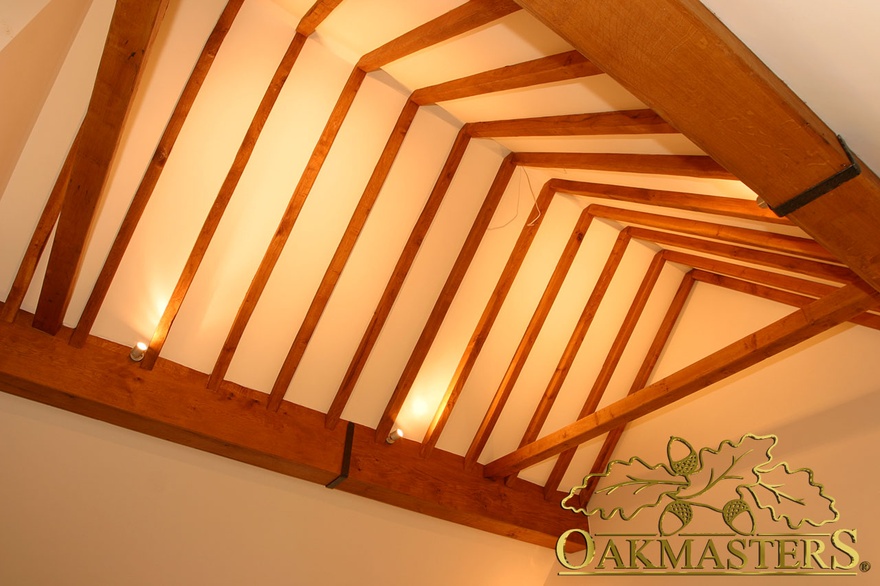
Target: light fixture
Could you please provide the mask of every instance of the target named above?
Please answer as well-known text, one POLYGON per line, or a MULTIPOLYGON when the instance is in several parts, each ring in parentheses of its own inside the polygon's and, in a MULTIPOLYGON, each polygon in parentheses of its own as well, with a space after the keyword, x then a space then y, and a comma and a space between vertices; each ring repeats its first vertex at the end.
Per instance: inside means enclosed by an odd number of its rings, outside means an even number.
POLYGON ((402 430, 398 428, 394 428, 386 439, 386 444, 393 444, 399 439, 403 438, 404 434, 402 430))
POLYGON ((144 358, 146 352, 148 347, 146 343, 142 342, 138 342, 131 350, 129 356, 132 361, 139 362, 144 358))

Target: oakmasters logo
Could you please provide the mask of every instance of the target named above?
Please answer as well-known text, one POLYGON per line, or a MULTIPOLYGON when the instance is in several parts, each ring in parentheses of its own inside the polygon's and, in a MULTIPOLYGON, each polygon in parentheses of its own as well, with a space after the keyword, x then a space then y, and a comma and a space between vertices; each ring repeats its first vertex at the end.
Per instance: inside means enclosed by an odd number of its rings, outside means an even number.
POLYGON ((610 523, 603 523, 625 531, 603 532, 572 528, 559 537, 556 549, 557 558, 565 569, 559 575, 855 575, 870 570, 870 563, 861 561, 856 546, 857 530, 848 528, 828 528, 840 518, 834 501, 815 480, 813 471, 775 460, 771 452, 778 442, 775 436, 747 435, 736 441, 724 440, 718 447, 695 450, 687 440, 674 436, 667 441, 667 463, 650 464, 638 457, 611 462, 603 473, 590 474, 562 500, 563 508, 610 523))

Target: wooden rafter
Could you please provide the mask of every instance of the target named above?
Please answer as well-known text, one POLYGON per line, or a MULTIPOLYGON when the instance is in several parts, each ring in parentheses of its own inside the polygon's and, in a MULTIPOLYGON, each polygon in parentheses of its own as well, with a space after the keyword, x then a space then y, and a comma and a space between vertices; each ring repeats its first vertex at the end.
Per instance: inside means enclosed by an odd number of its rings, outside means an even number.
POLYGON ((730 197, 714 196, 673 191, 574 181, 556 178, 549 181, 555 191, 590 197, 645 204, 736 218, 788 225, 790 221, 780 218, 767 209, 759 207, 755 202, 730 197))
MULTIPOLYGON (((23 324, 0 322, 0 390, 181 444, 324 485, 339 476, 346 430, 344 425, 335 430, 325 429, 323 414, 289 403, 278 412, 254 407, 266 402, 266 394, 244 389, 220 393, 205 389, 205 374, 160 363, 153 371, 138 370, 128 358, 128 348, 90 339, 83 348, 73 348, 62 339, 46 336, 23 324)), ((544 503, 536 485, 511 487, 484 479, 481 468, 465 471, 461 457, 442 451, 429 460, 418 458, 418 443, 402 439, 394 448, 373 441, 374 431, 356 424, 348 477, 337 489, 473 527, 550 547, 570 523, 570 516, 555 503, 544 503)))
POLYGON ((543 152, 521 152, 515 154, 515 160, 519 165, 544 168, 579 169, 667 175, 677 175, 695 177, 733 180, 737 178, 709 157, 692 155, 652 155, 630 154, 543 152))
MULTIPOLYGON (((735 175, 771 206, 778 206, 849 166, 849 159, 831 130, 731 32, 698 0, 663 0, 647 2, 619 2, 615 0, 517 0, 525 7, 735 175)), ((787 216, 874 287, 880 290, 880 240, 876 236, 880 221, 880 178, 862 165, 862 174, 787 216)))
POLYGON ((624 228, 619 233, 593 289, 573 329, 568 342, 521 439, 520 447, 529 444, 537 438, 574 363, 576 357, 621 262, 631 240, 630 231, 624 228))
MULTIPOLYGON (((357 205, 306 314, 277 377, 279 380, 286 379, 288 384, 295 373, 345 266, 353 251, 359 235, 365 224, 383 186, 410 126, 418 110, 418 105, 409 100, 404 107, 395 125, 373 172, 357 205)), ((218 388, 228 370, 238 339, 235 346, 225 345, 212 371, 209 381, 209 388, 218 388)))
POLYGON ((862 284, 849 284, 801 309, 650 385, 598 411, 574 422, 486 465, 484 471, 487 476, 493 478, 505 477, 570 449, 709 386, 852 318, 880 304, 880 293, 862 284))
POLYGON ((416 378, 441 327, 449 309, 478 249, 515 170, 515 166, 509 156, 502 161, 495 178, 474 221, 470 231, 461 249, 405 367, 380 419, 376 431, 377 441, 384 441, 392 429, 416 378))
POLYGON ((470 137, 460 130, 435 184, 412 230, 377 306, 327 413, 326 421, 328 426, 334 427, 339 421, 369 356, 388 317, 424 238, 447 192, 470 141, 470 137))
POLYGON ((594 66, 575 50, 484 72, 420 89, 413 92, 411 99, 421 105, 425 105, 490 93, 580 78, 600 74, 600 70, 594 66))
MULTIPOLYGON (((635 377, 628 394, 632 394, 647 384, 663 350, 667 343, 675 325, 680 317, 695 282, 694 271, 692 270, 685 274, 662 321, 635 377)), ((591 469, 591 473, 600 473, 606 469, 611 460, 612 455, 624 431, 626 426, 619 426, 608 433, 591 469)), ((583 507, 587 504, 598 483, 599 477, 592 477, 578 496, 583 507)))
POLYGON ((140 219, 149 201, 186 119, 219 50, 239 11, 244 0, 229 0, 204 46, 178 100, 119 229, 70 341, 74 346, 82 346, 90 332, 140 219))
MULTIPOLYGON (((152 368, 162 349, 172 325, 186 296, 230 201, 249 161, 261 133, 283 87, 301 51, 306 39, 304 35, 296 33, 291 41, 272 78, 245 134, 215 199, 210 209, 179 277, 174 290, 153 333, 146 355, 141 363, 142 368, 152 368)), ((357 91, 357 85, 362 77, 355 79, 351 96, 357 91)), ((346 102, 340 101, 344 107, 350 105, 352 97, 348 94, 343 94, 350 99, 346 102)))
POLYGON ((306 13, 300 21, 296 29, 298 33, 307 37, 314 33, 317 28, 343 0, 318 0, 306 13))
POLYGON ((593 220, 593 216, 584 210, 580 215, 566 244, 561 252, 555 268, 538 303, 491 402, 465 456, 465 462, 468 467, 475 464, 483 450, 499 418, 541 330, 580 248, 582 242, 593 220))
POLYGON ((464 126, 473 138, 525 137, 540 136, 584 136, 607 135, 656 134, 668 134, 678 132, 650 109, 632 110, 582 114, 571 114, 541 117, 468 123, 464 126))
POLYGON ((72 293, 98 207, 147 58, 168 4, 168 0, 117 0, 91 98, 80 132, 75 157, 71 165, 70 175, 57 226, 56 233, 34 319, 34 326, 52 334, 56 334, 62 324, 72 293))
POLYGON ((358 67, 368 72, 374 71, 396 60, 432 45, 439 43, 489 23, 521 9, 513 0, 470 0, 464 4, 408 32, 363 56, 358 63, 358 67))
MULTIPOLYGON (((653 258, 638 289, 620 328, 610 348, 579 414, 578 419, 595 412, 606 391, 611 379, 641 316, 651 294, 665 264, 666 260, 662 252, 658 252, 653 258)), ((544 487, 548 497, 554 490, 550 488, 560 484, 576 452, 576 447, 560 453, 544 487)))
POLYGON ((422 456, 430 455, 447 422, 494 323, 546 214, 545 212, 555 193, 545 184, 535 201, 536 217, 526 221, 493 290, 449 384, 422 441, 422 456))

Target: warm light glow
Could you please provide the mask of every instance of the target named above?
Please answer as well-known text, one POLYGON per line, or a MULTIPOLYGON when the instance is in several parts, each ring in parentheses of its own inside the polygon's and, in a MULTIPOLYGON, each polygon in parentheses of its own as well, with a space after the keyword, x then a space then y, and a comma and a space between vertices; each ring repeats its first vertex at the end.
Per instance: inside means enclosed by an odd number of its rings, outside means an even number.
POLYGON ((392 430, 392 431, 386 439, 386 443, 391 444, 395 443, 398 439, 402 439, 404 435, 403 431, 399 428, 392 430))
POLYGON ((130 353, 130 359, 136 362, 142 361, 148 348, 148 345, 143 342, 138 342, 132 349, 130 353))

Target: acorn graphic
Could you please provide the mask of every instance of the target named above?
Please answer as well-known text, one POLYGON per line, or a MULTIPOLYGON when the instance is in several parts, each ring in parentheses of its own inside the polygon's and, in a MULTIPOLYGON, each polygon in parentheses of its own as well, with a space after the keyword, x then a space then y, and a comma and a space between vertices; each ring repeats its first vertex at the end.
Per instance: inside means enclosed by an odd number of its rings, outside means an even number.
POLYGON ((672 436, 667 444, 667 456, 672 470, 676 475, 683 476, 687 476, 699 471, 700 465, 698 455, 689 442, 680 437, 672 436), (684 457, 677 460, 673 460, 672 450, 675 443, 679 443, 688 449, 688 454, 684 457))
POLYGON ((664 509, 659 520, 658 528, 662 536, 668 536, 677 533, 690 523, 693 517, 693 511, 691 505, 686 502, 678 500, 672 500, 664 509))
POLYGON ((734 499, 727 502, 722 509, 722 514, 725 524, 737 533, 741 535, 750 535, 754 532, 755 522, 753 514, 748 503, 741 499, 734 499), (745 517, 742 513, 746 513, 745 517))

